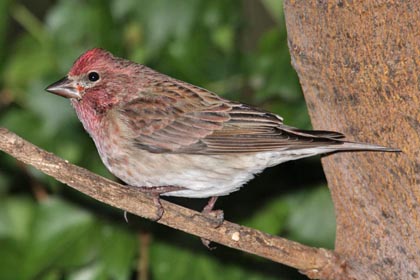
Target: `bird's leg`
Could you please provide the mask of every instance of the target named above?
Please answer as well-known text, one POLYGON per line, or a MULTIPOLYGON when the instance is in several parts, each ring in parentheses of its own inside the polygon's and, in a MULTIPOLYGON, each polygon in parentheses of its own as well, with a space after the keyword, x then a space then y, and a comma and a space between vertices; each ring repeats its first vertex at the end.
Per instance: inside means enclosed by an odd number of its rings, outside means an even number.
POLYGON ((216 219, 216 222, 214 226, 216 228, 220 226, 223 223, 224 219, 224 214, 223 210, 213 210, 215 204, 218 198, 217 196, 214 196, 210 198, 206 206, 203 208, 202 213, 204 215, 209 216, 216 219))
POLYGON ((156 218, 153 219, 155 222, 160 220, 164 213, 164 209, 161 203, 160 198, 160 194, 162 193, 152 193, 153 200, 154 204, 157 208, 156 213, 156 218))
MULTIPOLYGON (((161 203, 160 199, 160 195, 165 193, 182 190, 186 189, 184 187, 174 186, 156 186, 154 187, 134 187, 138 190, 142 192, 151 194, 152 195, 154 204, 157 208, 156 213, 156 217, 152 220, 155 221, 159 221, 163 215, 164 213, 164 209, 161 203)), ((125 211, 124 216, 124 217, 127 222, 127 216, 125 211)))
MULTIPOLYGON (((224 214, 222 210, 213 210, 215 204, 218 198, 217 196, 212 196, 209 200, 206 206, 203 208, 202 213, 203 215, 211 217, 213 227, 216 228, 220 227, 224 220, 224 214)), ((200 238, 204 246, 211 250, 216 248, 210 246, 210 240, 204 238, 200 238)))
POLYGON ((206 213, 206 214, 211 212, 213 209, 216 202, 218 198, 217 196, 214 196, 212 197, 208 200, 207 205, 203 208, 202 213, 206 213))

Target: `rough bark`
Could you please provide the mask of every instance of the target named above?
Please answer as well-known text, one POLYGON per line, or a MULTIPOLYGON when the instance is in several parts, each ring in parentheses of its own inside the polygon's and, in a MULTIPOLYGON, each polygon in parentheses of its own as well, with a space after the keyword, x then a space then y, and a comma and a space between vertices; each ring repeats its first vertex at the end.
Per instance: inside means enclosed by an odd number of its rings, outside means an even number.
POLYGON ((296 1, 287 0, 284 5, 289 44, 293 65, 298 73, 314 128, 340 131, 357 141, 369 142, 402 149, 403 153, 398 154, 364 153, 343 153, 324 158, 323 165, 336 210, 337 230, 335 252, 345 261, 347 275, 356 279, 420 279, 420 226, 419 211, 420 189, 419 183, 420 165, 420 100, 419 96, 420 74, 420 6, 418 1, 296 1))

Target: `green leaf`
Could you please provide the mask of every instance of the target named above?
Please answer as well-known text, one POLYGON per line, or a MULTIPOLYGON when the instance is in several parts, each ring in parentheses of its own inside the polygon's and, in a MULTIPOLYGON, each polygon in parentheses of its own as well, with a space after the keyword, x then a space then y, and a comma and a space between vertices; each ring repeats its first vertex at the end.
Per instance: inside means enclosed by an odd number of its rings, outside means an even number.
POLYGON ((22 266, 20 271, 24 279, 32 278, 38 275, 47 268, 58 264, 63 256, 67 256, 66 251, 75 249, 74 245, 78 240, 92 228, 92 220, 89 214, 81 210, 69 205, 60 200, 51 198, 41 203, 35 214, 35 218, 29 232, 31 237, 25 242, 25 254, 22 260, 22 266))
MULTIPOLYGON (((0 171, 0 197, 5 196, 6 196, 8 191, 9 191, 11 178, 10 177, 7 173, 0 171)), ((2 164, 1 161, 0 164, 2 164)))
POLYGON ((17 242, 23 242, 30 237, 30 230, 35 213, 36 206, 32 200, 26 197, 5 197, 0 200, 0 237, 11 238, 17 242))
POLYGON ((0 122, 1 126, 5 127, 16 133, 22 137, 28 139, 33 143, 38 144, 42 143, 43 139, 43 135, 38 133, 39 130, 42 125, 39 118, 33 113, 28 110, 24 110, 16 108, 11 108, 5 116, 0 116, 0 122))
MULTIPOLYGON (((7 43, 7 38, 6 33, 7 35, 7 29, 9 25, 9 20, 8 16, 11 0, 4 0, 0 1, 0 61, 4 61, 6 54, 6 50, 8 46, 7 43)), ((4 64, 0 63, 0 73, 4 64)))
POLYGON ((50 139, 62 129, 68 126, 70 122, 76 119, 74 110, 70 104, 69 100, 49 93, 44 90, 46 82, 44 81, 38 81, 36 82, 32 82, 28 90, 26 91, 27 97, 25 98, 26 102, 25 102, 27 109, 36 114, 42 123, 42 129, 38 132, 43 135, 46 139, 50 139))
POLYGON ((3 279, 25 279, 20 275, 22 262, 21 263, 22 251, 20 244, 15 241, 12 237, 4 238, 0 237, 0 274, 3 279))
POLYGON ((273 279, 283 279, 279 277, 274 278, 263 274, 255 272, 250 269, 243 268, 230 262, 219 262, 212 257, 210 252, 204 249, 202 254, 201 254, 161 243, 154 243, 152 247, 150 265, 151 263, 151 271, 154 279, 169 279, 173 280, 182 279, 204 279, 208 280, 217 279, 227 279, 231 280, 240 279, 266 280, 273 279))
POLYGON ((245 221, 244 220, 244 225, 248 226, 252 228, 258 229, 270 234, 277 234, 283 230, 285 226, 285 223, 290 211, 289 206, 283 196, 269 202, 265 205, 253 216, 245 221))
POLYGON ((13 95, 22 103, 25 99, 25 91, 22 89, 30 85, 31 82, 51 71, 54 66, 51 56, 50 50, 42 46, 33 38, 29 36, 22 36, 18 42, 17 46, 15 46, 13 54, 7 57, 7 62, 4 69, 4 82, 7 88, 11 90, 13 95))
POLYGON ((102 267, 98 262, 94 262, 74 270, 69 273, 68 278, 70 280, 89 280, 93 279, 97 280, 102 279, 109 279, 103 274, 102 267))
POLYGON ((283 1, 284 0, 261 0, 262 4, 266 7, 267 10, 276 21, 279 24, 284 24, 283 2, 283 1))
POLYGON ((100 243, 100 250, 99 254, 100 260, 102 266, 101 269, 104 270, 106 275, 112 279, 128 279, 132 270, 133 259, 137 251, 138 246, 137 241, 134 235, 120 228, 108 226, 104 226, 102 230, 102 239, 100 243))
POLYGON ((335 237, 335 223, 334 208, 328 188, 325 186, 321 186, 309 192, 305 191, 297 195, 288 197, 288 201, 291 211, 287 221, 287 227, 290 238, 303 243, 320 247, 333 248, 335 237))

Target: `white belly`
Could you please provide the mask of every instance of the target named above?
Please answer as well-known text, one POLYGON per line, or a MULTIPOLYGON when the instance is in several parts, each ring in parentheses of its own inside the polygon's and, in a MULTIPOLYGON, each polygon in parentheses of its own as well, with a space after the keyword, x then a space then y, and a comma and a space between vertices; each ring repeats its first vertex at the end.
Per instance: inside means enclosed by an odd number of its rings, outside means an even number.
POLYGON ((212 156, 179 154, 154 154, 143 150, 139 150, 136 154, 120 158, 119 160, 113 160, 107 159, 105 163, 113 174, 128 184, 134 186, 144 187, 165 186, 179 186, 187 189, 178 191, 162 194, 164 195, 188 197, 205 197, 226 195, 238 189, 249 180, 253 178, 254 174, 261 172, 267 165, 267 159, 263 157, 255 158, 255 155, 242 155, 230 156, 216 155, 212 156))
MULTIPOLYGON (((104 163, 113 174, 131 186, 145 187, 168 186, 177 186, 185 188, 185 190, 170 192, 161 195, 173 196, 201 198, 226 195, 237 190, 257 174, 267 167, 276 165, 286 161, 308 156, 320 153, 319 149, 309 149, 290 152, 283 151, 243 154, 215 155, 203 155, 156 153, 151 153, 145 150, 137 149, 133 152, 123 151, 104 154, 100 153, 102 159, 104 163)), ((108 151, 113 149, 105 149, 108 151)))

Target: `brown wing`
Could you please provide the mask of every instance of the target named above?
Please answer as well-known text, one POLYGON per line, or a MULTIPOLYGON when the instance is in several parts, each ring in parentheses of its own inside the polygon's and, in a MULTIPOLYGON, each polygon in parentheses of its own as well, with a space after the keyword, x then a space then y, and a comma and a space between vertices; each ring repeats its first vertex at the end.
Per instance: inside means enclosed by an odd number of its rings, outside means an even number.
POLYGON ((177 80, 171 80, 154 84, 148 92, 142 92, 138 98, 124 105, 119 111, 123 119, 134 133, 133 138, 134 143, 140 148, 156 153, 220 154, 231 153, 244 153, 312 147, 328 144, 338 144, 343 135, 338 133, 326 131, 305 131, 283 125, 282 120, 279 116, 245 105, 227 101, 208 91, 177 80))

